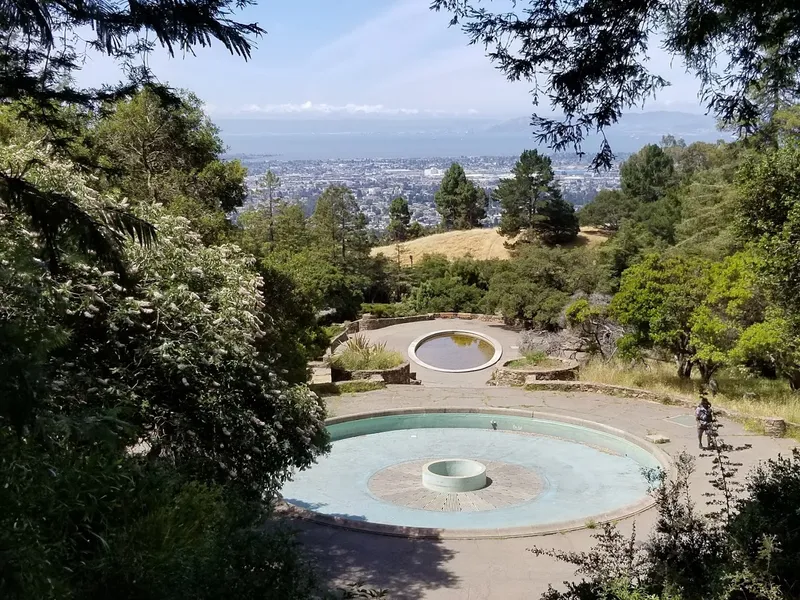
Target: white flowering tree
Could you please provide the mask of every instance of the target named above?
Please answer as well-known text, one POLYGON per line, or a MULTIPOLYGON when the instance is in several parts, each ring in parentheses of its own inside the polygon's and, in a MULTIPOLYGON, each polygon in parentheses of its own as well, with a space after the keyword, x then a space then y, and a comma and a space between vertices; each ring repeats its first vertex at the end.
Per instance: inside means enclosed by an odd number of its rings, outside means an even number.
MULTIPOLYGON (((7 310, 0 318, 0 344, 11 339, 11 331, 24 329, 29 339, 43 338, 41 331, 50 330, 52 342, 42 346, 49 356, 39 362, 48 372, 50 410, 115 437, 119 444, 147 453, 152 459, 167 460, 193 476, 207 481, 236 482, 260 493, 273 493, 294 467, 306 468, 327 445, 323 405, 305 386, 287 386, 275 372, 263 347, 261 280, 253 268, 252 259, 234 245, 204 246, 185 218, 168 215, 159 205, 136 207, 136 216, 158 228, 158 243, 149 246, 127 243, 122 256, 129 281, 121 281, 118 272, 107 270, 80 248, 66 255, 56 279, 36 263, 44 242, 34 235, 26 218, 1 215, 0 274, 4 281, 19 281, 3 306, 28 306, 26 315, 7 310)), ((25 175, 39 186, 51 182, 89 215, 95 205, 108 206, 114 199, 98 197, 88 178, 63 161, 56 161, 40 145, 0 148, 0 169, 33 164, 25 175)))

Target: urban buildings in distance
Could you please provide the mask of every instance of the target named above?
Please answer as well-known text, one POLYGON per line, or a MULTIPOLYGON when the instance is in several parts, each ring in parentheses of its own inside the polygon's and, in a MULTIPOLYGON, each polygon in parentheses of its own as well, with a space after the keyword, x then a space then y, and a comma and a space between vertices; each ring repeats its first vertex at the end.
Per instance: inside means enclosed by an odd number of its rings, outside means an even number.
MULTIPOLYGON (((492 156, 445 158, 409 158, 326 160, 279 160, 271 156, 257 155, 238 155, 238 159, 249 169, 248 185, 252 188, 258 178, 269 169, 281 178, 280 196, 285 199, 299 201, 309 215, 313 211, 316 199, 325 188, 331 185, 345 185, 353 191, 372 228, 380 230, 387 226, 389 207, 392 199, 400 195, 408 200, 414 220, 424 225, 436 225, 441 221, 434 204, 434 194, 438 188, 445 170, 454 162, 460 162, 469 178, 487 190, 493 190, 502 178, 510 176, 517 157, 511 156, 492 156)), ((620 187, 618 165, 608 171, 595 172, 590 169, 588 156, 582 158, 574 154, 557 154, 552 156, 557 179, 567 200, 579 207, 591 201, 600 189, 620 187)), ((491 201, 485 226, 496 226, 499 220, 499 208, 491 201)), ((620 162, 626 157, 619 157, 620 162)))

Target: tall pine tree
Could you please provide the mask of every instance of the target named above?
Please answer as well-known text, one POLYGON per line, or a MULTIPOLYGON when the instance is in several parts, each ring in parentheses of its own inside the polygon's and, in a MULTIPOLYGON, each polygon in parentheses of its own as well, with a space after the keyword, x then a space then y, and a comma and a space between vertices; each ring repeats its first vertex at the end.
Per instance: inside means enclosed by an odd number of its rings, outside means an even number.
POLYGON ((561 243, 570 241, 576 237, 579 230, 578 220, 573 207, 562 198, 560 190, 555 182, 551 159, 535 150, 524 150, 513 170, 514 177, 502 181, 493 194, 494 200, 499 202, 502 210, 500 225, 500 234, 509 237, 515 237, 522 233, 528 238, 539 237, 548 243, 561 243))
POLYGON ((482 221, 486 216, 486 210, 488 203, 488 197, 485 191, 468 179, 461 165, 457 163, 453 163, 444 176, 439 189, 434 195, 437 210, 442 217, 442 225, 446 230, 459 229, 469 229, 480 226, 482 221))

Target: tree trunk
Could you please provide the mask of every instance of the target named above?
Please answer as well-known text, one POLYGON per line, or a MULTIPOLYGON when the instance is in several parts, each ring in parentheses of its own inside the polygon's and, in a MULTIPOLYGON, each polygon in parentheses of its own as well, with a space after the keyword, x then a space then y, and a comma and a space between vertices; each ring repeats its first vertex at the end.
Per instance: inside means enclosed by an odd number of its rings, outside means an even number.
POLYGON ((694 363, 685 357, 676 357, 676 361, 678 369, 678 377, 681 379, 690 379, 694 363))
POLYGON ((707 363, 700 361, 702 362, 698 362, 698 369, 700 370, 701 378, 703 383, 708 383, 713 375, 718 369, 718 365, 711 363, 707 363))
POLYGON ((800 392, 800 372, 796 372, 788 376, 790 388, 793 392, 800 392))

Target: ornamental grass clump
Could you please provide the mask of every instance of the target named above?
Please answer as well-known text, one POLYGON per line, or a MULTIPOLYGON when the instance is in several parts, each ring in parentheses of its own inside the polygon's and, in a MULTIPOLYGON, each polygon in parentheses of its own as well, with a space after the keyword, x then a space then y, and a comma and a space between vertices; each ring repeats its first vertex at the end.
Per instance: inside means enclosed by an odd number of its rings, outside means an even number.
POLYGON ((342 350, 331 358, 331 364, 336 367, 350 371, 387 369, 398 366, 404 362, 402 354, 398 352, 387 350, 385 343, 372 344, 365 336, 357 335, 349 339, 342 347, 342 350))

